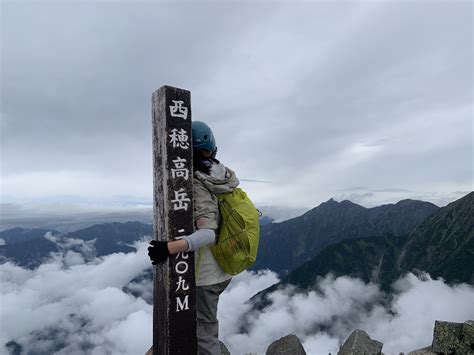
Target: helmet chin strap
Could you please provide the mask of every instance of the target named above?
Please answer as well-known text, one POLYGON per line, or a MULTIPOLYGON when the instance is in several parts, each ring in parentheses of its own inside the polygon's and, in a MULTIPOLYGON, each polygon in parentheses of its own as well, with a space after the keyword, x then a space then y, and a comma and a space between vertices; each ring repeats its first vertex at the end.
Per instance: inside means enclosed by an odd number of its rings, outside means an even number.
POLYGON ((215 159, 217 152, 218 149, 217 146, 211 156, 212 159, 215 159))

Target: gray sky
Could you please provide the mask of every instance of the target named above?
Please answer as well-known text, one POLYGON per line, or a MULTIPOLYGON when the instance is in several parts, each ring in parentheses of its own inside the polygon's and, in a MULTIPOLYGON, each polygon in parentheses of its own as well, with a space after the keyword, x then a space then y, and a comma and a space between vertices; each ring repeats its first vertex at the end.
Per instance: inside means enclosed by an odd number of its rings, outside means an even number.
POLYGON ((214 129, 221 161, 236 171, 241 179, 267 180, 272 183, 242 182, 242 186, 258 205, 311 208, 333 196, 336 200, 347 199, 368 207, 407 198, 423 199, 441 206, 470 192, 473 185, 472 101, 473 87, 473 4, 468 1, 429 1, 269 2, 177 2, 78 1, 71 3, 39 1, 2 1, 1 26, 1 199, 3 209, 47 205, 63 210, 80 205, 105 209, 120 206, 131 208, 150 207, 152 190, 151 92, 166 84, 191 90, 193 119, 205 121, 214 129))

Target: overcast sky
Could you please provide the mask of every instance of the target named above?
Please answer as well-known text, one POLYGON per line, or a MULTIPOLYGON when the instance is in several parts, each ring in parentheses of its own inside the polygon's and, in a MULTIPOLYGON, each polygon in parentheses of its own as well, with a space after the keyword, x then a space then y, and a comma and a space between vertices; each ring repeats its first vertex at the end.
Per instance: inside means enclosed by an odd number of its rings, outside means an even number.
POLYGON ((236 171, 240 179, 263 180, 271 183, 242 182, 242 186, 258 205, 311 208, 332 197, 337 200, 348 199, 367 207, 396 202, 405 198, 423 199, 442 206, 472 191, 473 173, 473 95, 473 4, 469 1, 270 2, 185 2, 77 1, 70 3, 39 1, 3 1, 1 20, 1 199, 3 209, 22 206, 89 204, 100 207, 150 205, 152 192, 151 93, 164 84, 191 90, 193 119, 207 122, 214 129, 221 161, 236 171))

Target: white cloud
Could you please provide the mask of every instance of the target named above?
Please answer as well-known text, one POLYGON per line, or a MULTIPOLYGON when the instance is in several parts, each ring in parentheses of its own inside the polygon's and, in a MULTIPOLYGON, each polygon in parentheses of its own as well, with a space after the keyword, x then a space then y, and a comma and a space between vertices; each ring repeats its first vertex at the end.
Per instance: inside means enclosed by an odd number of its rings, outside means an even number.
POLYGON ((151 344, 152 307, 143 300, 121 291, 124 286, 151 266, 146 253, 147 242, 137 243, 137 252, 125 254, 119 253, 96 259, 86 264, 76 264, 80 261, 78 255, 66 253, 63 261, 54 258, 34 270, 25 270, 8 262, 0 266, 0 278, 2 283, 0 304, 1 310, 0 342, 2 346, 10 340, 14 340, 27 349, 37 350, 43 345, 49 353, 63 342, 68 345, 58 353, 64 354, 68 353, 79 354, 88 348, 98 354, 108 352, 116 354, 144 353, 151 344), (45 341, 48 337, 48 333, 53 333, 51 341, 45 341), (124 338, 125 330, 129 330, 129 336, 124 338), (37 343, 37 338, 43 339, 42 345, 37 343))
MULTIPOLYGON (((267 270, 257 273, 245 272, 234 278, 221 297, 218 311, 221 338, 233 353, 257 352, 263 354, 271 342, 290 333, 296 334, 301 340, 308 354, 320 354, 335 353, 351 331, 357 328, 367 331, 371 337, 384 343, 384 353, 391 354, 410 351, 431 344, 434 320, 461 322, 474 318, 474 310, 471 306, 474 290, 469 284, 450 286, 440 280, 432 280, 427 274, 420 277, 409 274, 394 285, 395 295, 393 299, 388 298, 373 284, 366 284, 360 280, 347 277, 334 278, 330 275, 319 280, 316 291, 300 292, 291 286, 270 294, 272 304, 261 311, 249 313, 251 306, 247 301, 253 295, 279 281, 277 275, 267 270)), ((93 259, 81 264, 81 254, 67 249, 33 271, 9 263, 0 264, 0 344, 2 352, 6 352, 5 343, 12 340, 21 345, 24 351, 33 350, 61 354, 143 354, 152 343, 152 308, 151 303, 152 285, 149 277, 150 265, 146 252, 147 242, 136 243, 137 251, 126 254, 120 253, 93 259)), ((76 242, 70 240, 68 245, 73 248, 76 242)))
POLYGON ((43 237, 57 245, 59 251, 50 254, 50 258, 55 262, 60 263, 64 263, 65 267, 82 264, 85 262, 93 260, 96 254, 95 245, 96 239, 86 240, 70 238, 62 235, 54 235, 50 232, 47 232, 43 237))
POLYGON ((265 289, 280 281, 275 273, 268 271, 263 271, 256 273, 246 271, 233 278, 230 284, 220 298, 218 312, 218 317, 220 321, 220 331, 223 336, 237 333, 239 329, 239 318, 251 309, 252 305, 247 302, 251 297, 260 291, 265 289))
POLYGON ((72 251, 67 251, 65 255, 64 256, 64 262, 66 266, 71 266, 83 264, 85 261, 83 256, 82 255, 82 254, 72 251))
MULTIPOLYGON (((231 353, 239 354, 249 352, 264 353, 270 343, 290 333, 297 334, 309 355, 335 353, 355 328, 367 331, 371 337, 384 343, 383 351, 387 354, 396 354, 411 351, 431 344, 435 320, 462 322, 474 318, 474 311, 470 302, 474 295, 474 288, 469 285, 448 286, 441 280, 433 280, 427 275, 419 278, 411 273, 396 283, 396 294, 394 300, 389 300, 374 284, 366 284, 357 279, 342 277, 335 279, 330 276, 320 280, 317 291, 298 293, 291 287, 270 294, 272 304, 261 311, 247 314, 247 333, 222 333, 224 342, 229 346, 231 353)), ((242 315, 233 319, 240 322, 232 328, 237 330, 243 323, 242 315)), ((221 297, 232 297, 232 289, 221 297)), ((222 307, 220 313, 225 314, 226 309, 222 307)), ((232 304, 239 304, 237 300, 233 300, 232 304)))

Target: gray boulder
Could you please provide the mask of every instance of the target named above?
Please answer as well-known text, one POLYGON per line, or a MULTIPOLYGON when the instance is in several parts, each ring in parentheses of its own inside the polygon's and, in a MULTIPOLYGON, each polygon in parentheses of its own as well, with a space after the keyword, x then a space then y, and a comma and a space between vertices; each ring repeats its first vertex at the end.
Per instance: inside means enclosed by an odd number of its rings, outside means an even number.
POLYGON ((231 354, 224 343, 221 341, 219 341, 221 350, 221 355, 231 355, 231 354))
POLYGON ((472 320, 468 320, 470 321, 466 321, 463 325, 463 328, 461 336, 462 336, 464 342, 468 344, 471 350, 471 352, 474 351, 474 321, 472 320))
POLYGON ((285 355, 289 354, 294 355, 307 355, 299 339, 296 335, 290 334, 275 341, 269 346, 266 352, 266 355, 285 355))
POLYGON ((433 352, 431 348, 431 346, 430 346, 420 349, 409 352, 408 355, 437 355, 437 353, 433 352))
POLYGON ((474 325, 473 321, 468 321, 464 323, 456 323, 452 322, 436 321, 435 324, 432 348, 432 351, 436 353, 457 354, 474 354, 474 325))
POLYGON ((381 355, 381 351, 384 343, 371 339, 370 337, 365 331, 356 329, 351 334, 346 341, 339 351, 337 355, 381 355))

